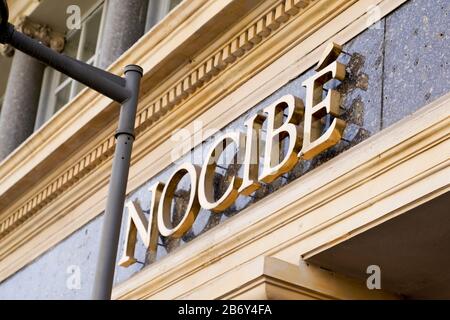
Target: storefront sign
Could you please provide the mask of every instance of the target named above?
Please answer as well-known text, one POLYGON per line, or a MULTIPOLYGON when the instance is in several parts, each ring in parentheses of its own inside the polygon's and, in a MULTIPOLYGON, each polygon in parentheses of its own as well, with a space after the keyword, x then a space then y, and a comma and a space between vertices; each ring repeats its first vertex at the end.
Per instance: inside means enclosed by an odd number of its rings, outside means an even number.
POLYGON ((134 252, 138 234, 150 252, 155 253, 159 235, 178 238, 184 235, 192 226, 201 208, 215 212, 222 212, 231 206, 239 195, 250 195, 261 187, 261 183, 270 183, 294 168, 298 161, 311 159, 340 141, 346 123, 339 118, 340 94, 335 90, 324 91, 324 84, 334 79, 342 81, 346 76, 345 65, 335 61, 343 49, 332 42, 327 48, 316 69, 317 73, 302 83, 306 90, 306 104, 299 98, 293 95, 286 95, 246 121, 245 126, 245 133, 238 131, 224 134, 215 141, 207 154, 204 164, 200 167, 188 162, 181 164, 166 182, 157 182, 148 189, 152 195, 150 214, 148 221, 137 203, 131 201, 125 204, 128 210, 128 218, 124 248, 119 265, 127 267, 136 262, 134 252), (243 168, 241 176, 235 175, 229 179, 226 191, 217 199, 214 188, 213 181, 219 157, 230 146, 234 146, 237 151, 233 159, 240 159, 243 168), (190 179, 190 193, 186 208, 179 223, 173 225, 171 217, 171 209, 177 185, 185 175, 190 179), (325 125, 324 118, 331 114, 331 124, 325 125))

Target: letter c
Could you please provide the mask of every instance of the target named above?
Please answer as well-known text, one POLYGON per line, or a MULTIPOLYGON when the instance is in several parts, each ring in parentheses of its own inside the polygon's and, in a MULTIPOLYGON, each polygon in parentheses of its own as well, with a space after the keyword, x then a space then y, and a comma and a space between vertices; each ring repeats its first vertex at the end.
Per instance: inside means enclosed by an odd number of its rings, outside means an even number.
POLYGON ((200 174, 198 196, 201 207, 214 212, 220 212, 226 209, 232 205, 239 195, 238 190, 242 183, 242 179, 234 175, 229 182, 229 186, 222 196, 216 202, 214 195, 214 189, 213 182, 216 168, 220 155, 229 145, 234 144, 238 147, 237 155, 238 159, 238 162, 243 153, 243 147, 245 144, 245 136, 239 132, 234 132, 225 134, 216 140, 216 141, 208 153, 200 174))

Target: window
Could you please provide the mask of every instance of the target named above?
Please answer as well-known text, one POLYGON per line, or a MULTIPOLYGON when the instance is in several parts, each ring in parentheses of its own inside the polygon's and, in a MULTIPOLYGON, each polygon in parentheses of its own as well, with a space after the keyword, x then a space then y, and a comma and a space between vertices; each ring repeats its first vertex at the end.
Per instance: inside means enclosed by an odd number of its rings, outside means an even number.
POLYGON ((145 30, 147 31, 149 30, 160 21, 174 8, 183 0, 149 0, 147 15, 146 26, 145 30))
MULTIPOLYGON (((76 30, 70 30, 66 36, 66 44, 63 53, 69 56, 93 65, 97 65, 99 54, 99 47, 104 16, 106 11, 102 3, 94 7, 82 20, 81 28, 76 30)), ((79 93, 85 86, 64 75, 49 67, 47 67, 44 74, 35 129, 36 130, 52 116, 79 93)))

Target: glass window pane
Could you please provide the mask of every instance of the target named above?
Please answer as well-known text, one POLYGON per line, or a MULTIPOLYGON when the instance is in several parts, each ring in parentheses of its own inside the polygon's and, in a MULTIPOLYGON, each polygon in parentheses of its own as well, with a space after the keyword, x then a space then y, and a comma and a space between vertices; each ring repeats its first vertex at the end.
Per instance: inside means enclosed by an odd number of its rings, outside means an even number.
POLYGON ((170 6, 169 10, 171 10, 175 8, 179 3, 181 3, 182 0, 171 0, 170 6))
MULTIPOLYGON (((63 53, 68 56, 73 57, 71 58, 76 58, 80 42, 81 30, 76 30, 76 31, 70 34, 67 38, 63 53)), ((58 82, 58 86, 68 79, 67 75, 61 74, 58 82)))
MULTIPOLYGON (((83 19, 81 29, 71 31, 67 34, 65 47, 63 53, 68 56, 93 64, 95 60, 96 49, 100 31, 103 9, 103 4, 98 7, 88 16, 83 19)), ((51 77, 44 82, 43 87, 46 97, 42 99, 45 106, 43 113, 45 117, 41 124, 70 101, 76 94, 85 87, 66 76, 55 71, 51 77)))
POLYGON ((86 86, 79 82, 75 82, 74 87, 75 85, 74 90, 74 96, 75 96, 85 88, 86 86))
POLYGON ((81 31, 82 30, 77 30, 71 34, 67 36, 66 42, 63 53, 73 58, 76 58, 79 46, 81 31))
POLYGON ((90 17, 88 17, 84 26, 85 30, 85 37, 83 45, 82 43, 81 55, 79 58, 83 61, 87 61, 94 56, 96 52, 97 44, 98 39, 100 30, 102 14, 102 8, 98 8, 90 17))
POLYGON ((39 101, 38 110, 35 123, 35 131, 41 127, 51 116, 53 112, 52 108, 53 104, 51 101, 54 88, 53 87, 54 83, 54 79, 56 71, 50 67, 46 67, 44 73, 42 83, 41 91, 39 101))
POLYGON ((174 8, 183 0, 149 0, 147 15, 146 27, 145 30, 147 31, 149 30, 160 21, 174 8))
POLYGON ((55 100, 55 113, 64 106, 68 102, 70 98, 71 84, 73 82, 68 82, 70 83, 56 93, 55 100))
POLYGON ((160 6, 161 5, 160 0, 149 0, 148 7, 145 30, 147 31, 151 29, 158 21, 159 17, 159 13, 161 9, 160 6))
POLYGON ((69 77, 64 74, 60 74, 60 78, 58 83, 58 87, 59 86, 69 79, 69 77))

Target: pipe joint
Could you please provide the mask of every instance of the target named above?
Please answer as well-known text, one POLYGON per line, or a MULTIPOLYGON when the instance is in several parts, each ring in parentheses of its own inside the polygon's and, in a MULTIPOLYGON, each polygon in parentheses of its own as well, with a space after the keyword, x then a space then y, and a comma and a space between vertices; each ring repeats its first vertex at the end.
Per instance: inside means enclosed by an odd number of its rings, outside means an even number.
POLYGON ((115 133, 115 137, 116 139, 121 135, 126 135, 134 139, 135 139, 135 136, 134 129, 119 129, 121 128, 117 129, 115 133))

